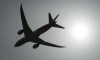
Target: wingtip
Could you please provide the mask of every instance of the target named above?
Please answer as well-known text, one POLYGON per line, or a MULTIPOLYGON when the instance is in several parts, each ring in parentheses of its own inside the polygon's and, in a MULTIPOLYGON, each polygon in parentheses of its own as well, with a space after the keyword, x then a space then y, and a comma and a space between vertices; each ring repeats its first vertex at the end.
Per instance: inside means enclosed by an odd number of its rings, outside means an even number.
POLYGON ((59 13, 58 16, 60 15, 59 13))
POLYGON ((66 28, 61 26, 60 28, 64 29, 66 28))
POLYGON ((21 2, 20 8, 20 12, 23 13, 23 9, 22 4, 21 2))
POLYGON ((62 29, 65 29, 65 27, 61 26, 62 29))
POLYGON ((21 2, 20 8, 22 8, 22 4, 21 2))
POLYGON ((50 11, 48 14, 51 15, 50 11))
POLYGON ((61 46, 61 48, 65 48, 67 46, 61 46))
POLYGON ((64 29, 65 29, 65 27, 61 28, 64 29))
POLYGON ((67 46, 58 46, 58 48, 65 48, 67 46))
POLYGON ((15 44, 14 47, 18 47, 19 46, 15 44))
POLYGON ((21 4, 22 6, 22 3, 21 4))

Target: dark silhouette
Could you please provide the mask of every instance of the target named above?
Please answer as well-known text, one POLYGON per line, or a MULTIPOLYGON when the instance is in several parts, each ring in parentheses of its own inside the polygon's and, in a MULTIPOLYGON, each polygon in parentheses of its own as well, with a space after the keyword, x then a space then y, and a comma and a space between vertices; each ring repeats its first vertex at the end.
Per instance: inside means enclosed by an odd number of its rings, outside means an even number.
POLYGON ((54 47, 56 47, 61 48, 65 46, 61 46, 57 45, 47 42, 44 41, 40 38, 39 37, 40 35, 48 30, 52 27, 65 28, 55 23, 58 21, 55 21, 59 15, 59 13, 54 19, 53 21, 52 17, 50 13, 48 14, 49 16, 49 23, 41 27, 35 31, 34 32, 32 31, 27 23, 24 13, 22 6, 22 3, 20 9, 21 17, 23 28, 22 30, 18 31, 18 35, 22 35, 20 34, 24 33, 25 37, 21 38, 23 39, 18 40, 16 44, 15 43, 15 47, 18 47, 28 42, 30 42, 37 43, 33 45, 33 47, 34 49, 38 47, 39 47, 40 44, 43 45, 54 47))

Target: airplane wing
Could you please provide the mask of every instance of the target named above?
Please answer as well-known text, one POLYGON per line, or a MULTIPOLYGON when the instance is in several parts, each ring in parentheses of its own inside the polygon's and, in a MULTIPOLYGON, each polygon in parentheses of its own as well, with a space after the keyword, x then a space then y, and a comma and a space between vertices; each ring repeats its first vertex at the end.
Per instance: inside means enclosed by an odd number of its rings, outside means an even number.
POLYGON ((28 24, 27 23, 24 12, 22 7, 22 3, 20 9, 20 10, 22 23, 24 32, 26 35, 33 33, 32 32, 28 24))
POLYGON ((18 47, 28 42, 30 42, 24 37, 22 38, 16 42, 15 47, 18 47))
POLYGON ((42 45, 50 46, 53 47, 64 48, 64 46, 61 46, 54 44, 47 42, 43 42, 42 45))
POLYGON ((47 42, 46 42, 42 40, 40 44, 53 47, 64 48, 66 46, 62 46, 54 44, 47 42))

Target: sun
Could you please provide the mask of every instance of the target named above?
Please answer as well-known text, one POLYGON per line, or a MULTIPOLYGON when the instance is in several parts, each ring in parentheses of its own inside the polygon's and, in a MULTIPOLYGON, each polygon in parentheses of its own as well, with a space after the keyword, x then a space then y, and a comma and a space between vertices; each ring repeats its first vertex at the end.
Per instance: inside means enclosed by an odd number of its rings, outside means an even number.
POLYGON ((87 22, 79 21, 81 22, 77 21, 76 22, 72 22, 74 23, 70 26, 69 36, 71 40, 73 46, 80 47, 85 47, 89 42, 89 41, 91 34, 91 30, 89 24, 85 23, 87 22))
POLYGON ((86 39, 88 36, 89 32, 88 25, 87 25, 83 23, 76 23, 78 24, 74 24, 72 27, 71 32, 73 33, 71 33, 73 38, 75 39, 79 39, 77 40, 82 39, 86 39))

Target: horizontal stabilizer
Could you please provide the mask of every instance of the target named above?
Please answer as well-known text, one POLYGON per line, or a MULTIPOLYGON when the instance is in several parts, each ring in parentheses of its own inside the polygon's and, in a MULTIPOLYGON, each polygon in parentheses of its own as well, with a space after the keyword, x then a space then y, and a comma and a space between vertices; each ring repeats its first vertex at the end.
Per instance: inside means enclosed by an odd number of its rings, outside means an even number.
POLYGON ((56 24, 52 26, 55 27, 64 29, 64 27, 57 24, 56 24))
POLYGON ((58 18, 59 14, 54 18, 54 21, 58 18))

